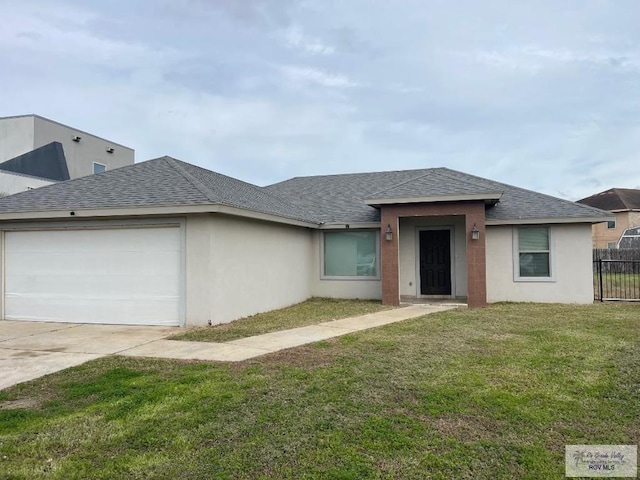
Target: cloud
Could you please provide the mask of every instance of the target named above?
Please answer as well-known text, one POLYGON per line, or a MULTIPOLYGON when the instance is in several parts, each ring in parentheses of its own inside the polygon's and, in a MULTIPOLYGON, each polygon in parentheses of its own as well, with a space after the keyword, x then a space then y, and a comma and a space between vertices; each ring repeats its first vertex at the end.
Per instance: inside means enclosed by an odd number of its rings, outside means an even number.
POLYGON ((574 65, 579 67, 581 65, 598 67, 608 69, 619 69, 631 71, 636 71, 640 69, 640 51, 629 50, 619 51, 590 51, 584 52, 563 48, 550 49, 533 46, 521 46, 516 48, 508 47, 502 50, 479 51, 473 52, 457 52, 457 54, 466 56, 480 63, 497 68, 515 71, 522 71, 533 74, 537 73, 546 68, 570 68, 574 65))
POLYGON ((11 21, 4 21, 0 30, 0 50, 4 51, 4 55, 26 57, 33 59, 60 59, 60 65, 80 65, 110 69, 137 69, 166 67, 189 56, 189 52, 185 52, 170 47, 154 48, 142 42, 129 42, 97 36, 91 31, 92 23, 97 21, 97 13, 81 8, 74 9, 73 15, 64 14, 61 10, 45 6, 37 8, 27 3, 23 8, 11 10, 11 21))
POLYGON ((166 153, 240 178, 264 184, 295 175, 445 166, 554 194, 578 198, 614 186, 640 185, 640 132, 637 127, 639 100, 640 33, 635 23, 640 7, 636 2, 621 0, 617 4, 552 0, 525 3, 499 0, 490 4, 461 0, 454 8, 449 2, 409 0, 405 3, 356 1, 332 3, 315 0, 185 0, 181 2, 85 2, 78 0, 5 2, 0 19, 1 115, 35 112, 136 148, 138 161, 166 153))
POLYGON ((294 8, 295 0, 279 0, 275 1, 269 0, 186 0, 186 3, 206 10, 209 9, 223 12, 230 18, 246 25, 265 27, 271 27, 276 26, 280 27, 287 26, 291 20, 291 9, 294 8))
POLYGON ((289 48, 298 50, 304 53, 314 55, 329 55, 335 53, 335 48, 317 39, 304 35, 301 28, 292 26, 282 32, 283 43, 289 48))
POLYGON ((351 80, 346 75, 328 73, 315 68, 299 66, 290 66, 280 66, 280 70, 286 79, 293 83, 306 84, 311 84, 328 88, 349 88, 358 86, 359 84, 351 80))

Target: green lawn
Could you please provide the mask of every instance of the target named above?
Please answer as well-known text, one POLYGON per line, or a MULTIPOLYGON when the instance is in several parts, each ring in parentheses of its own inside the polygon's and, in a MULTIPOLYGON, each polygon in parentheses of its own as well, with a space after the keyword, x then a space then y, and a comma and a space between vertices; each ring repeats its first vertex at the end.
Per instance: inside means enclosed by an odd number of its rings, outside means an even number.
POLYGON ((547 306, 532 304, 502 304, 483 309, 446 311, 235 364, 186 362, 109 357, 0 392, 0 478, 110 479, 119 478, 234 479, 238 478, 341 479, 395 478, 406 479, 564 479, 564 444, 637 444, 640 440, 640 305, 547 306))
POLYGON ((168 338, 176 340, 219 342, 225 342, 241 338, 292 328, 316 324, 322 322, 386 310, 392 307, 382 305, 379 300, 356 300, 321 298, 312 298, 304 302, 286 308, 259 314, 232 322, 211 327, 192 328, 168 338))

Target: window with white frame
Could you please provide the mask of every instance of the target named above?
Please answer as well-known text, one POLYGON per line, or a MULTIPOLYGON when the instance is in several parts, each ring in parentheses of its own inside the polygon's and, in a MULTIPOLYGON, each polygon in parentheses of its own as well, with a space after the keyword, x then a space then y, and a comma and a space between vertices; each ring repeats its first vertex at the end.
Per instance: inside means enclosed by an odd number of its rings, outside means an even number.
POLYGON ((610 229, 616 229, 616 220, 612 220, 614 221, 607 221, 607 228, 610 229))
POLYGON ((550 228, 541 226, 530 227, 520 227, 516 229, 514 254, 516 258, 514 260, 516 264, 515 273, 516 279, 530 279, 537 280, 552 279, 553 274, 552 269, 552 257, 550 228))
POLYGON ((379 251, 379 233, 374 230, 346 230, 344 231, 329 231, 323 232, 323 242, 322 246, 323 258, 323 271, 322 278, 335 279, 379 279, 378 263, 379 251))
POLYGON ((106 171, 106 165, 100 163, 94 162, 93 163, 93 172, 94 174, 101 173, 106 171))

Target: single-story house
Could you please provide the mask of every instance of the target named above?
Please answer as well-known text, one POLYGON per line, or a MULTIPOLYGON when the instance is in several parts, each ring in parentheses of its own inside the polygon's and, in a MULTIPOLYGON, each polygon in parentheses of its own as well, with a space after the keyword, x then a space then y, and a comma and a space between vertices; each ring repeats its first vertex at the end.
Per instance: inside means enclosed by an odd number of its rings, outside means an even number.
POLYGON ((202 325, 220 323, 302 301, 312 296, 381 299, 385 304, 398 305, 403 299, 462 298, 473 308, 500 301, 592 303, 591 224, 610 220, 610 214, 594 208, 444 168, 321 176, 299 177, 262 188, 166 156, 90 176, 58 183, 0 199, 1 281, 1 314, 5 319, 162 325, 202 325))

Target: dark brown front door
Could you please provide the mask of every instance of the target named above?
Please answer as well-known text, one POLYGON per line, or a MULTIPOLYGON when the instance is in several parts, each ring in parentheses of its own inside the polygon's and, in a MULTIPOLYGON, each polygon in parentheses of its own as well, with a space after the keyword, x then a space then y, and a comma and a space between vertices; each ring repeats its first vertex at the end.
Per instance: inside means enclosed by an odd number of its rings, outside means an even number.
POLYGON ((420 252, 420 277, 421 281, 420 290, 421 294, 426 295, 451 295, 451 265, 450 234, 450 230, 425 230, 419 232, 420 252))

